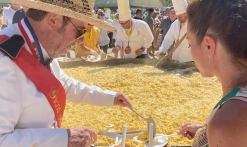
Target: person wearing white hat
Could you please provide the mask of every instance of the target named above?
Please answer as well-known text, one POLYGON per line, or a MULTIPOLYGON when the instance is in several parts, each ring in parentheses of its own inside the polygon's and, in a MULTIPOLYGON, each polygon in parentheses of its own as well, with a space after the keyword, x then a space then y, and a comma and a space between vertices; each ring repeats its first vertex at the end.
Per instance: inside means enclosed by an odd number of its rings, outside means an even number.
POLYGON ((127 58, 145 58, 146 56, 146 49, 150 47, 152 44, 153 40, 153 36, 151 31, 149 27, 146 22, 140 20, 132 19, 131 16, 129 5, 129 0, 118 0, 119 20, 120 25, 118 25, 117 30, 115 48, 113 48, 112 52, 117 54, 120 50, 124 50, 124 57, 127 58))
MULTIPOLYGON (((159 45, 157 41, 158 39, 158 37, 160 34, 162 30, 162 33, 161 44, 162 42, 165 36, 170 28, 171 25, 177 18, 175 11, 173 6, 168 8, 170 9, 168 15, 169 16, 164 16, 161 21, 161 23, 158 28, 155 34, 154 39, 154 46, 157 47, 161 45, 160 43, 159 45)), ((174 45, 170 46, 173 47, 173 46, 174 45)))
MULTIPOLYGON (((25 15, 28 16, 16 24, 9 26, 0 32, 0 81, 0 103, 1 107, 0 112, 0 147, 88 147, 97 140, 97 135, 91 128, 84 127, 69 129, 60 128, 66 103, 66 99, 76 103, 84 103, 101 106, 106 106, 110 107, 116 105, 132 108, 131 104, 123 93, 104 90, 96 86, 89 86, 74 79, 66 75, 59 66, 57 59, 52 59, 58 57, 62 54, 66 54, 70 47, 80 40, 86 32, 85 29, 89 23, 110 31, 115 31, 114 27, 94 17, 93 8, 94 0, 58 0, 54 1, 48 0, 12 0, 10 1, 29 8, 25 15)), ((81 112, 85 114, 91 112, 81 112)))
POLYGON ((165 36, 161 45, 159 49, 159 53, 166 53, 169 48, 172 44, 173 44, 174 40, 178 47, 176 49, 173 53, 172 58, 173 60, 181 62, 188 62, 192 61, 192 58, 190 52, 190 47, 186 39, 187 27, 187 20, 186 11, 187 5, 188 5, 186 0, 172 0, 173 5, 177 16, 177 20, 172 23, 170 28, 165 36), (180 45, 179 43, 180 41, 180 45))
MULTIPOLYGON (((105 13, 105 21, 110 24, 113 25, 113 20, 111 18, 111 10, 106 10, 105 13)), ((113 42, 113 32, 108 32, 108 36, 110 40, 109 44, 109 48, 112 48, 113 44, 112 46, 113 42)))

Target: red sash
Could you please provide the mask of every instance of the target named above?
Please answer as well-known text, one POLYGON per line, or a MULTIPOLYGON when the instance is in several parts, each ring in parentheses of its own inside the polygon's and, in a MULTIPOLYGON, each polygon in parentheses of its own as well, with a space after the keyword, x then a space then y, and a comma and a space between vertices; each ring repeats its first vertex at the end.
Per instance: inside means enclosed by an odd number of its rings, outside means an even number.
MULTIPOLYGON (((66 94, 64 89, 62 85, 61 84, 51 72, 43 65, 38 61, 36 57, 31 54, 24 48, 22 48, 19 54, 16 59, 10 58, 25 74, 36 86, 46 97, 50 104, 54 112, 56 119, 58 128, 59 127, 61 127, 61 124, 65 107, 66 103, 66 94)), ((8 36, 0 36, 0 43, 3 42, 8 39, 8 36)))

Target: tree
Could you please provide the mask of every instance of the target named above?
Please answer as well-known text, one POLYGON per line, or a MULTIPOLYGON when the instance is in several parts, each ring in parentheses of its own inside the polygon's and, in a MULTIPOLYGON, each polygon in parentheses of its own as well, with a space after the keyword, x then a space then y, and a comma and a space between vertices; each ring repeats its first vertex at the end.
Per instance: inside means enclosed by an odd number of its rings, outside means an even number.
POLYGON ((165 4, 165 6, 172 6, 172 0, 162 0, 163 4, 165 4))

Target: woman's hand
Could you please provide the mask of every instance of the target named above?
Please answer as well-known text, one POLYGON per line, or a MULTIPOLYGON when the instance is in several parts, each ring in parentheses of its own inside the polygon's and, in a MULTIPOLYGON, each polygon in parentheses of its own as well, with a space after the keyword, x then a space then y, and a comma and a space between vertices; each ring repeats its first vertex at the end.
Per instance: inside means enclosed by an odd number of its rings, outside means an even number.
POLYGON ((187 138, 191 140, 192 139, 194 138, 196 133, 198 129, 203 127, 203 125, 201 124, 191 123, 187 123, 181 126, 179 131, 178 134, 180 134, 187 138))

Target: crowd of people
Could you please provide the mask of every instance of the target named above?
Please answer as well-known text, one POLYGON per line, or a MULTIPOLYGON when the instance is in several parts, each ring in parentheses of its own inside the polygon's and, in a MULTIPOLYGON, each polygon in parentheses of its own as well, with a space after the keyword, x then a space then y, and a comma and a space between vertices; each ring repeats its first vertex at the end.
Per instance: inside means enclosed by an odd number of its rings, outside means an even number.
POLYGON ((0 147, 31 147, 35 146, 44 147, 88 147, 97 140, 97 135, 91 128, 85 127, 66 129, 60 128, 67 99, 76 103, 85 103, 93 105, 110 107, 117 105, 130 108, 134 108, 124 93, 104 90, 96 86, 89 86, 65 74, 60 67, 56 58, 68 52, 74 44, 79 56, 102 52, 107 53, 107 49, 110 42, 113 47, 112 51, 117 58, 119 51, 122 58, 145 58, 146 52, 153 52, 153 48, 157 48, 157 36, 163 31, 163 38, 158 53, 164 53, 170 48, 177 47, 172 56, 173 60, 184 62, 194 61, 196 66, 204 77, 217 77, 222 86, 223 93, 222 98, 214 107, 205 124, 187 123, 181 126, 178 133, 189 139, 194 139, 192 147, 247 147, 247 142, 246 138, 247 134, 246 126, 247 122, 247 41, 247 0, 194 0, 188 5, 186 0, 172 0, 174 6, 167 9, 167 16, 157 17, 159 9, 149 9, 147 16, 143 19, 141 10, 136 11, 136 16, 132 19, 128 0, 118 0, 118 14, 115 15, 116 21, 111 20, 112 16, 110 11, 105 12, 101 10, 94 12, 93 0, 83 1, 72 0, 55 2, 48 0, 11 0, 11 6, 3 10, 2 31, 0 31, 0 77, 1 81, 0 100, 0 147), (15 13, 20 18, 24 12, 26 17, 13 25, 15 13))
MULTIPOLYGON (((174 1, 175 7, 167 7, 166 11, 162 12, 159 8, 154 9, 152 8, 148 9, 148 12, 144 12, 140 9, 137 9, 134 17, 129 11, 129 7, 120 6, 117 10, 117 12, 108 9, 104 11, 101 9, 94 10, 95 14, 95 18, 100 19, 116 28, 113 32, 102 28, 99 26, 95 26, 92 24, 88 24, 88 28, 85 29, 86 31, 84 38, 79 41, 75 44, 75 57, 79 58, 84 57, 91 55, 107 54, 113 52, 115 58, 148 58, 147 53, 156 54, 165 54, 168 48, 174 48, 175 40, 179 41, 186 32, 186 25, 183 25, 179 30, 175 25, 168 34, 168 31, 172 23, 175 22, 178 26, 182 20, 182 24, 186 24, 186 15, 185 17, 186 4, 180 4, 180 2, 174 1), (132 17, 121 20, 121 16, 119 20, 119 15, 129 15, 132 17), (175 9, 182 9, 177 11, 182 11, 183 17, 180 16, 180 14, 176 14, 175 9), (143 25, 142 29, 139 28, 138 23, 143 25), (120 14, 125 13, 126 9, 129 14, 120 14), (160 34, 163 34, 160 41, 160 34), (148 27, 142 22, 144 22, 149 26, 148 27), (176 21, 178 15, 179 21, 176 21), (112 49, 112 52, 107 50, 112 49), (162 44, 163 39, 165 43, 162 44), (159 51, 155 50, 159 49, 159 51)), ((18 22, 25 17, 25 12, 29 9, 24 6, 24 7, 14 3, 11 4, 8 8, 2 9, 3 13, 1 30, 6 27, 18 22)), ((180 62, 187 62, 192 61, 189 51, 189 48, 180 50, 185 47, 188 43, 186 45, 186 40, 185 40, 175 52, 172 59, 180 62)))

